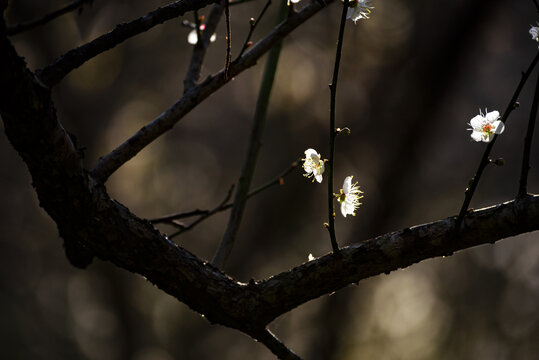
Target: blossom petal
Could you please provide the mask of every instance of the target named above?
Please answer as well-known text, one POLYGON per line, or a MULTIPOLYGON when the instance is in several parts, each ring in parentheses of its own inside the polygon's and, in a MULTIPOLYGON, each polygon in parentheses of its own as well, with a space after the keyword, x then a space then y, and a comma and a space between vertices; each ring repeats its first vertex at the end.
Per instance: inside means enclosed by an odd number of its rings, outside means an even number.
POLYGON ((317 174, 316 176, 315 174, 315 178, 318 183, 321 183, 322 182, 323 178, 322 174, 317 174))
POLYGON ((316 155, 318 155, 317 151, 311 148, 308 149, 304 152, 306 157, 307 158, 311 158, 313 154, 316 155))
POLYGON ((504 123, 500 121, 496 121, 492 124, 493 126, 495 135, 496 134, 502 134, 505 129, 504 123))
POLYGON ((198 39, 197 32, 194 28, 188 35, 188 39, 187 40, 189 44, 194 45, 198 42, 198 39))
POLYGON ((490 123, 491 123, 499 119, 500 116, 498 111, 491 111, 493 112, 488 112, 485 116, 486 120, 490 123))
POLYGON ((479 129, 482 127, 484 119, 484 117, 480 115, 476 115, 475 117, 470 120, 470 124, 475 131, 475 129, 479 129))
POLYGON ((343 201, 341 204, 341 212, 344 218, 345 216, 346 218, 347 213, 347 209, 346 202, 343 201))
POLYGON ((477 142, 482 141, 482 132, 478 131, 476 131, 474 130, 471 135, 471 138, 477 142))
POLYGON ((353 176, 347 176, 344 181, 343 183, 343 187, 342 189, 344 194, 347 195, 351 192, 350 191, 352 185, 351 183, 353 176))

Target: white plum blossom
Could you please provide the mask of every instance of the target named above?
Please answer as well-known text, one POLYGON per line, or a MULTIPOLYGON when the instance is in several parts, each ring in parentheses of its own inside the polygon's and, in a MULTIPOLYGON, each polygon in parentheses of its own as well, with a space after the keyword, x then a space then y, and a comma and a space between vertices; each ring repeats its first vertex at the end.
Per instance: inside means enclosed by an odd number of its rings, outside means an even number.
POLYGON ((323 179, 322 175, 325 169, 324 160, 321 159, 321 155, 315 150, 310 148, 305 151, 305 157, 303 167, 306 173, 304 176, 309 177, 313 177, 313 183, 316 178, 317 183, 321 183, 323 179))
POLYGON ((365 19, 369 19, 369 15, 371 12, 372 7, 368 5, 369 0, 349 0, 349 7, 347 11, 347 19, 352 19, 355 24, 358 20, 365 19))
POLYGON ((538 41, 539 43, 539 27, 533 26, 532 25, 529 31, 530 35, 532 36, 532 40, 538 41))
MULTIPOLYGON (((193 29, 188 35, 188 36, 187 40, 189 44, 194 45, 196 45, 198 41, 198 35, 196 29, 193 29)), ((210 42, 214 42, 216 39, 216 35, 214 32, 210 38, 210 42)), ((204 31, 205 27, 204 23, 199 26, 200 32, 204 31)))
POLYGON ((505 128, 503 122, 499 120, 500 116, 498 111, 487 112, 487 109, 484 116, 480 109, 480 114, 471 119, 469 124, 472 131, 471 138, 477 142, 481 141, 486 142, 490 142, 494 138, 495 134, 502 134, 505 128))
POLYGON ((340 194, 336 195, 338 200, 341 205, 341 214, 345 217, 349 214, 355 216, 355 211, 361 204, 359 201, 359 199, 363 198, 362 193, 356 183, 352 184, 352 180, 353 176, 347 176, 344 181, 342 189, 340 190, 340 194))
POLYGON ((288 6, 290 6, 290 3, 297 3, 302 0, 288 0, 288 6))

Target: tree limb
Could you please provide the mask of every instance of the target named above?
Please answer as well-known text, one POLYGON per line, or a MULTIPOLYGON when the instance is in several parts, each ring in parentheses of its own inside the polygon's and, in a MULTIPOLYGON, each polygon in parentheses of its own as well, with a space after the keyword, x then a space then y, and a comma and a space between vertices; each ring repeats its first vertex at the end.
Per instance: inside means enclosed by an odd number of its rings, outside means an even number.
MULTIPOLYGON (((428 258, 449 255, 456 251, 539 229, 539 195, 524 196, 512 201, 475 211, 466 216, 459 236, 454 236, 455 217, 404 229, 342 248, 338 254, 329 254, 262 281, 239 282, 170 241, 156 230, 150 223, 139 218, 122 205, 109 197, 103 184, 95 181, 82 166, 80 153, 58 120, 49 89, 44 87, 28 69, 5 36, 0 39, 0 111, 7 137, 27 165, 41 205, 56 223, 62 238, 88 249, 97 256, 129 271, 140 274, 157 286, 206 317, 211 322, 234 328, 262 341, 276 353, 280 345, 269 338, 263 332, 267 325, 278 316, 310 300, 332 292, 368 277, 406 267, 428 258)), ((5 27, 0 19, 0 30, 5 27)))
POLYGON ((58 58, 55 62, 36 72, 42 83, 51 88, 64 78, 68 73, 77 68, 87 61, 101 53, 109 50, 129 38, 137 35, 150 29, 155 26, 167 21, 183 15, 189 11, 197 10, 217 1, 218 0, 181 0, 157 9, 139 18, 128 23, 123 23, 118 25, 110 32, 99 37, 88 43, 71 50, 58 58))
POLYGON ((453 252, 539 229, 539 196, 526 196, 513 201, 476 211, 465 217, 459 237, 454 237, 455 217, 405 229, 384 235, 344 248, 337 254, 329 254, 259 282, 241 283, 168 240, 148 222, 140 219, 119 203, 109 198, 104 186, 95 182, 82 167, 77 150, 56 118, 49 90, 42 87, 17 55, 9 42, 4 38, 0 43, 0 110, 8 138, 28 166, 42 206, 56 222, 61 236, 67 241, 74 241, 90 249, 97 256, 129 271, 140 274, 166 292, 205 316, 210 322, 224 325, 251 334, 261 330, 276 317, 310 300, 332 292, 368 277, 405 267, 425 259, 453 254, 453 252))
POLYGON ((110 153, 102 157, 92 171, 93 177, 100 182, 105 182, 108 177, 145 147, 171 128, 196 106, 238 74, 256 64, 257 60, 276 44, 297 27, 315 14, 335 0, 328 0, 323 4, 315 2, 308 5, 300 12, 290 17, 254 46, 239 59, 231 64, 229 71, 230 76, 226 78, 224 70, 208 78, 184 94, 177 102, 151 122, 143 127, 110 153))

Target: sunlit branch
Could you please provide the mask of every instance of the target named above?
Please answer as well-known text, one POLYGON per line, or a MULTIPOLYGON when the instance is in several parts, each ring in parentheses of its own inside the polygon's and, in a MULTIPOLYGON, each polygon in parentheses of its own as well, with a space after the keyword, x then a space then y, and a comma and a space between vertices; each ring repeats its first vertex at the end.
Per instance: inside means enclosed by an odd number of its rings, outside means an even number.
POLYGON ((146 125, 110 153, 102 157, 92 171, 92 175, 97 181, 105 182, 108 177, 150 143, 169 130, 189 112, 200 103, 223 86, 233 77, 250 67, 256 64, 259 58, 296 28, 326 6, 330 4, 335 0, 328 0, 323 4, 314 2, 306 6, 299 12, 289 17, 255 45, 239 59, 231 64, 229 71, 230 77, 225 79, 224 70, 208 78, 190 90, 174 104, 153 121, 146 125))
POLYGON ((6 31, 7 36, 12 36, 35 28, 39 26, 43 25, 63 15, 80 8, 86 3, 91 3, 95 0, 79 0, 71 3, 62 8, 45 15, 41 18, 34 20, 14 25, 7 26, 6 31))
POLYGON ((130 22, 117 25, 113 30, 83 45, 69 51, 65 54, 59 57, 55 62, 36 72, 41 82, 47 86, 51 87, 55 85, 65 77, 68 73, 77 68, 90 59, 112 48, 130 38, 146 31, 164 22, 178 17, 183 15, 189 11, 197 10, 215 2, 217 0, 181 0, 157 9, 137 19, 130 22))

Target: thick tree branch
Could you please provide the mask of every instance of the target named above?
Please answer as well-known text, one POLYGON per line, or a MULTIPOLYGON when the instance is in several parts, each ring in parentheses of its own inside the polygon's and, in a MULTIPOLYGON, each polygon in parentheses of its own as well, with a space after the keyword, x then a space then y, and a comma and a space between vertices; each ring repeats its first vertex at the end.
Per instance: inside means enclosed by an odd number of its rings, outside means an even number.
POLYGON ((157 9, 139 18, 128 23, 119 24, 111 31, 86 44, 72 50, 61 56, 53 63, 36 73, 43 83, 49 87, 54 86, 65 77, 68 73, 82 65, 85 62, 103 52, 109 50, 129 38, 137 35, 150 29, 155 26, 167 21, 183 15, 187 12, 199 9, 216 2, 216 0, 181 0, 157 9))
POLYGON ((539 196, 525 196, 518 200, 475 211, 465 218, 460 234, 455 239, 453 230, 456 221, 454 217, 384 235, 344 248, 337 254, 330 254, 260 282, 240 283, 165 238, 148 222, 140 219, 119 203, 109 198, 104 187, 96 183, 83 169, 76 149, 56 118, 49 91, 43 88, 26 68, 22 59, 17 56, 8 41, 4 39, 0 44, 0 109, 8 138, 29 167, 42 206, 57 223, 61 236, 67 241, 74 241, 90 249, 101 259, 110 261, 120 267, 144 276, 151 282, 205 316, 209 321, 238 329, 249 334, 259 331, 278 316, 305 302, 371 276, 392 271, 432 257, 448 255, 455 251, 499 240, 504 238, 539 229, 539 196))
POLYGON ((239 59, 231 64, 229 71, 230 76, 226 78, 224 70, 208 78, 190 90, 168 109, 153 121, 143 127, 123 143, 107 155, 102 157, 92 171, 93 176, 97 181, 105 182, 108 177, 145 147, 164 133, 169 130, 190 111, 205 99, 224 85, 232 78, 255 64, 259 58, 292 31, 323 8, 335 0, 327 0, 323 4, 316 2, 306 6, 302 11, 288 18, 263 39, 259 42, 239 59))
MULTIPOLYGON (((41 205, 55 221, 63 239, 88 249, 97 256, 129 271, 140 274, 166 292, 205 316, 211 322, 237 329, 262 341, 275 352, 288 351, 264 333, 267 324, 280 315, 310 300, 332 292, 368 277, 405 267, 425 259, 451 254, 456 251, 539 229, 539 196, 522 196, 517 200, 475 211, 465 217, 458 237, 454 235, 455 217, 405 229, 377 237, 342 249, 336 254, 329 254, 262 281, 245 283, 238 282, 167 239, 148 222, 140 219, 123 206, 109 197, 104 186, 92 178, 82 166, 79 152, 57 119, 49 88, 43 87, 30 71, 6 38, 0 38, 0 111, 7 137, 28 166, 41 205)), ((5 28, 0 19, 0 30, 5 28)))

